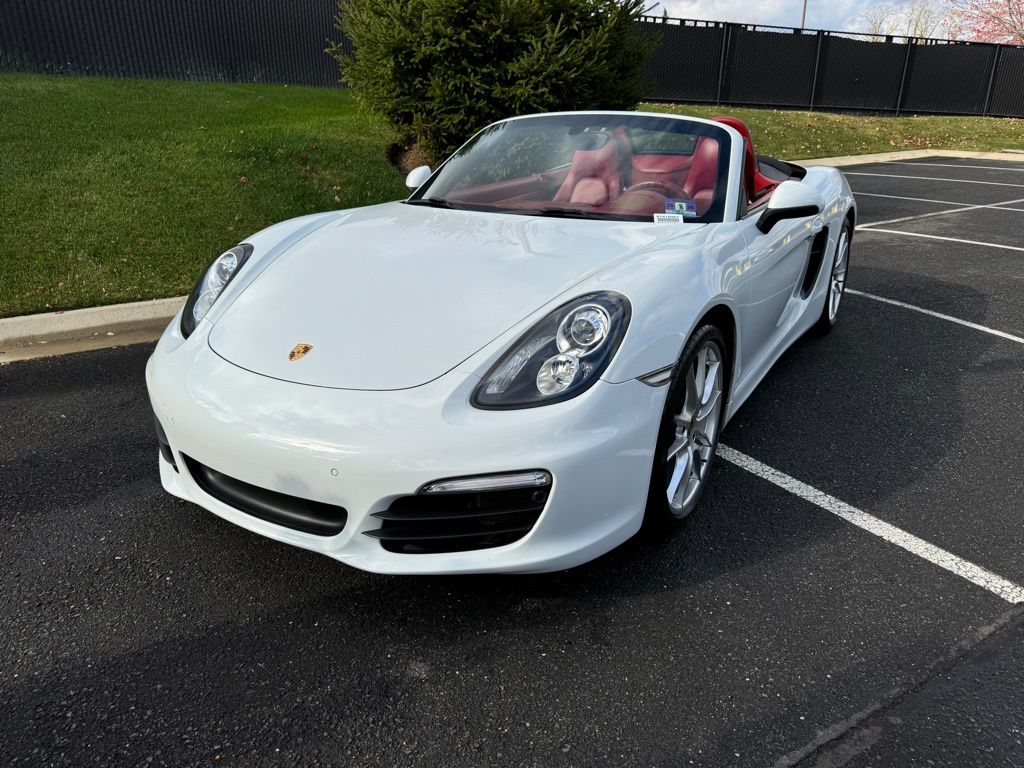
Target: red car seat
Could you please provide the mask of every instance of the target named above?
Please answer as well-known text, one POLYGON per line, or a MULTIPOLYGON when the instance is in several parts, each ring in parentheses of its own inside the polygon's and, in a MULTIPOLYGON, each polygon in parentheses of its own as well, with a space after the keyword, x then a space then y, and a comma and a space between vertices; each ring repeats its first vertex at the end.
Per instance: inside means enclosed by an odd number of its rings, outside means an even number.
POLYGON ((743 175, 748 201, 755 200, 775 187, 778 183, 760 172, 750 132, 745 122, 735 117, 727 116, 718 116, 714 120, 729 126, 738 131, 744 139, 745 146, 744 153, 744 171, 743 175))
POLYGON ((591 150, 575 150, 568 174, 554 197, 552 202, 567 203, 576 203, 594 206, 600 206, 617 198, 622 193, 623 183, 620 163, 621 159, 618 143, 614 137, 608 134, 593 134, 597 136, 604 136, 608 139, 601 147, 591 150))
POLYGON ((691 165, 683 187, 687 197, 695 201, 697 215, 704 215, 713 199, 718 177, 719 153, 719 143, 716 139, 708 137, 701 137, 697 142, 693 152, 691 165))

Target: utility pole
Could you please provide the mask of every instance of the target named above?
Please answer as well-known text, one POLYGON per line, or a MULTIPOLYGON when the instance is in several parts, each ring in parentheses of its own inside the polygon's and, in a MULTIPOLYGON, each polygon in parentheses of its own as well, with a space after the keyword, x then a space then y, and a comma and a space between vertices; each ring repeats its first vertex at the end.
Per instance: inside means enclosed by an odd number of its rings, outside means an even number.
POLYGON ((806 24, 807 0, 803 0, 802 9, 801 22, 801 26, 800 24, 801 29, 805 28, 806 24))

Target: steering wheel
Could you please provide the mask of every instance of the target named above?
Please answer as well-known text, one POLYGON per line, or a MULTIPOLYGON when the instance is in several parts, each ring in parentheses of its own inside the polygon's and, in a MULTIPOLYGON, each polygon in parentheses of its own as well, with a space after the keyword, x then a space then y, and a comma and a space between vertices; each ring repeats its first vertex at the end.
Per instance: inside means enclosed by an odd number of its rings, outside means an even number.
POLYGON ((660 192, 669 198, 678 198, 687 199, 689 196, 682 188, 667 180, 650 180, 635 184, 629 187, 626 192, 645 190, 652 190, 660 192))

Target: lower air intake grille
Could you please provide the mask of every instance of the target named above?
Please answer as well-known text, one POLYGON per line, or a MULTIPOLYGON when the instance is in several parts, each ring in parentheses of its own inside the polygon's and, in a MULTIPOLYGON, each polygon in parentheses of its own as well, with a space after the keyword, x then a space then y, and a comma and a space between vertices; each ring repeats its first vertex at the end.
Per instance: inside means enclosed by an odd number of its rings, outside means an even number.
POLYGON ((363 532, 368 536, 379 539, 385 550, 405 554, 446 553, 484 549, 507 545, 524 537, 535 525, 548 499, 549 487, 524 488, 470 492, 420 494, 398 498, 387 510, 371 514, 384 522, 379 529, 363 532))
POLYGON ((324 536, 334 535, 342 531, 347 521, 347 512, 345 508, 261 488, 231 477, 204 465, 188 456, 182 454, 184 465, 195 482, 204 492, 225 504, 259 519, 306 533, 324 536))

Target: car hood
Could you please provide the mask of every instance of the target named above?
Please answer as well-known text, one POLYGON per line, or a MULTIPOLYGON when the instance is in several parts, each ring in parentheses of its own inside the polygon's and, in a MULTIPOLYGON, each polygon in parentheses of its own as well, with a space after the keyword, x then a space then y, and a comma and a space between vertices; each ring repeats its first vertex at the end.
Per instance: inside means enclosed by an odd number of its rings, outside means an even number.
POLYGON ((357 210, 319 228, 278 255, 230 304, 213 327, 208 341, 213 350, 228 361, 259 374, 304 384, 345 389, 382 390, 412 388, 443 375, 520 321, 611 262, 638 255, 668 239, 680 239, 680 245, 704 226, 564 219, 441 209, 391 203, 357 210), (298 360, 290 353, 299 345, 311 346, 298 360))

